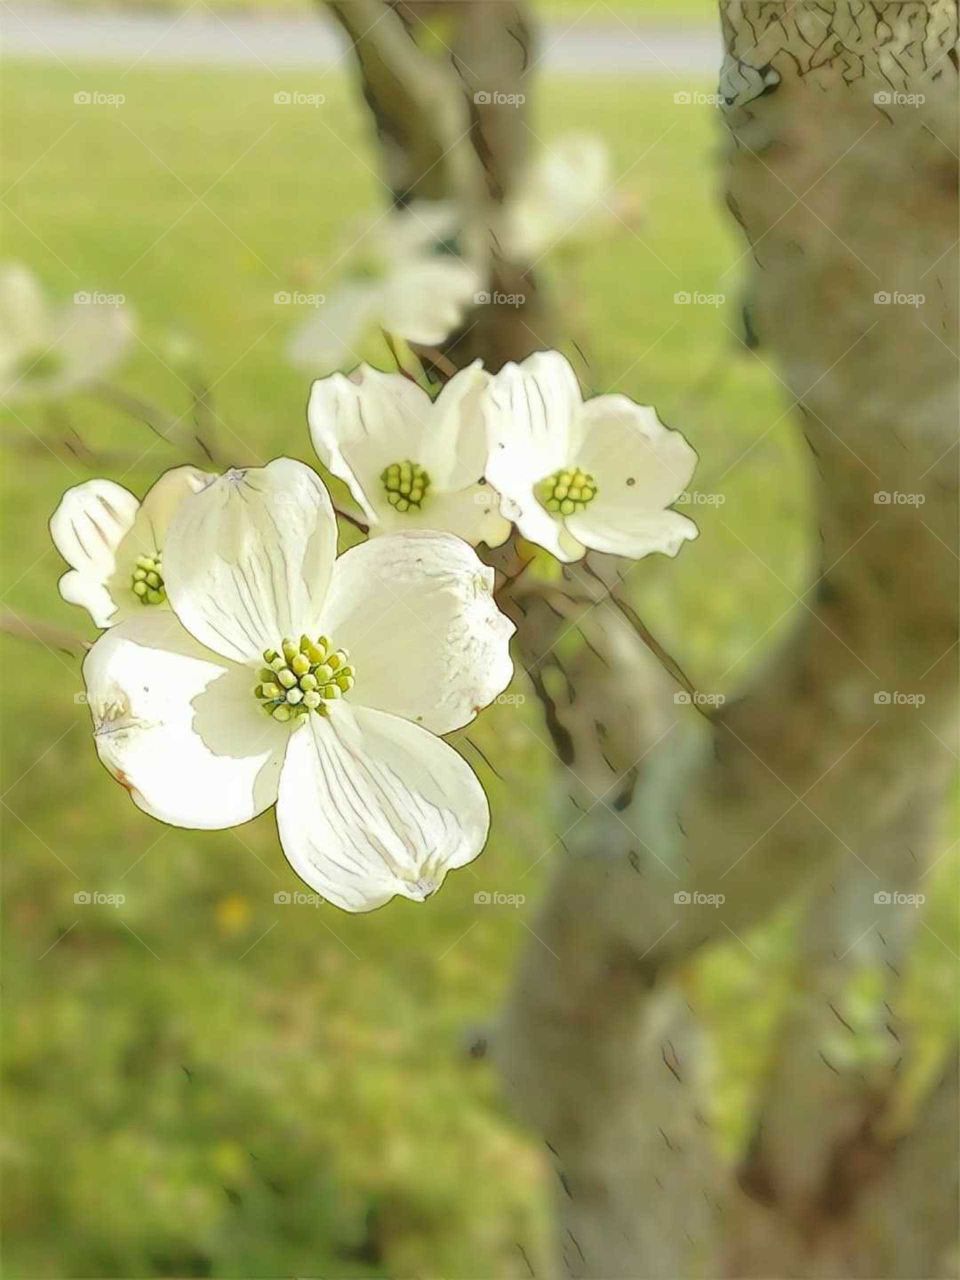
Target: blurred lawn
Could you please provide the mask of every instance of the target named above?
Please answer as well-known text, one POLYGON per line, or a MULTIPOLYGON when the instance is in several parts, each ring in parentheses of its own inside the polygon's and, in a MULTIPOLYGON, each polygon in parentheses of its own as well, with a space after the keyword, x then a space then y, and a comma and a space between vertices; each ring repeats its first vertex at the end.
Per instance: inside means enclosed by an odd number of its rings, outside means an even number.
MULTIPOLYGON (((13 1277, 523 1276, 541 1264, 549 1183, 537 1146, 506 1117, 492 1072, 463 1053, 467 1032, 495 1011, 530 923, 553 835, 544 734, 533 704, 496 706, 466 733, 504 777, 493 777, 474 745, 460 743, 488 786, 496 822, 488 851, 423 907, 399 901, 367 918, 274 902, 274 893, 300 887, 281 855, 270 815, 232 833, 182 833, 142 816, 96 763, 74 660, 6 639, 6 825, 6 1276, 13 1277), (482 889, 528 895, 520 910, 473 905, 482 889), (74 905, 82 890, 125 894, 122 907, 74 905)), ((119 381, 179 413, 188 404, 170 344, 186 335, 198 346, 226 430, 266 457, 283 452, 312 461, 304 426, 305 382, 282 363, 281 342, 295 317, 272 301, 277 289, 317 287, 350 218, 381 200, 369 122, 341 77, 291 85, 265 72, 89 71, 7 64, 3 88, 9 189, 6 255, 27 260, 60 296, 85 288, 124 293, 141 318, 141 341, 119 381), (327 94, 323 109, 274 107, 273 93, 288 86, 327 94), (78 89, 126 94, 123 108, 73 107, 78 89)), ((702 456, 696 488, 724 500, 695 510, 703 534, 673 562, 644 561, 631 572, 645 617, 704 689, 728 689, 773 642, 804 571, 801 528, 809 497, 781 390, 762 362, 738 346, 738 272, 720 275, 742 252, 719 202, 714 161, 719 132, 708 109, 674 107, 671 84, 576 81, 543 84, 534 127, 544 138, 573 126, 602 131, 647 208, 640 230, 602 236, 553 279, 569 331, 589 357, 588 383, 656 403, 669 424, 682 426, 702 456), (727 294, 724 307, 674 306, 676 291, 727 294)), ((791 981, 786 920, 750 940, 759 961, 733 940, 690 971, 690 998, 717 1030, 715 1113, 729 1145, 741 1137, 745 1093, 761 1069, 777 1001, 791 981)), ((63 488, 103 469, 61 462, 42 447, 5 454, 2 566, 7 605, 57 624, 82 628, 82 618, 55 594, 61 566, 44 526, 63 488)), ((88 447, 124 455, 110 473, 140 493, 175 456, 130 419, 81 397, 59 409, 24 406, 4 417, 4 435, 22 443, 75 429, 88 447)), ((913 1008, 934 1037, 949 1005, 951 961, 939 941, 924 935, 913 1008)), ((946 858, 930 923, 955 947, 946 858)))

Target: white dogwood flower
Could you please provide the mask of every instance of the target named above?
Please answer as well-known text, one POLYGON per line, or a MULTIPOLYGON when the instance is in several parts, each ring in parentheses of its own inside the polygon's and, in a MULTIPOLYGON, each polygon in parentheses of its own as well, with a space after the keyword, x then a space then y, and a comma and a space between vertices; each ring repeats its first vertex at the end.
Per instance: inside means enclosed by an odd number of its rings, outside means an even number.
POLYGON ((287 357, 294 366, 316 375, 358 363, 358 351, 367 336, 379 329, 418 345, 437 346, 458 328, 482 283, 478 272, 454 253, 438 251, 437 245, 456 234, 455 210, 445 202, 420 202, 377 222, 352 255, 354 267, 309 318, 295 329, 287 346, 287 357))
POLYGON ((457 373, 432 401, 426 391, 400 374, 382 372, 364 364, 349 377, 338 373, 313 383, 308 409, 311 437, 322 463, 335 475, 346 482, 368 521, 371 534, 414 528, 428 528, 452 532, 474 545, 482 541, 495 547, 507 538, 511 525, 500 515, 498 495, 483 480, 486 446, 482 401, 489 378, 478 361, 457 373))
POLYGON ((570 238, 581 236, 613 216, 603 203, 611 193, 611 167, 609 151, 602 137, 583 132, 571 132, 552 141, 534 158, 516 193, 504 208, 505 228, 502 238, 508 256, 522 262, 531 262, 570 238))
POLYGON ((501 496, 501 514, 515 522, 521 534, 567 563, 582 558, 587 548, 637 559, 657 550, 673 557, 684 541, 698 535, 693 522, 669 508, 687 486, 696 465, 696 454, 678 431, 665 428, 652 407, 638 405, 622 394, 603 395, 584 402, 573 368, 559 352, 537 352, 519 364, 509 363, 491 380, 485 403, 489 441, 486 477, 501 496))
POLYGON ((185 495, 204 487, 210 477, 192 467, 184 466, 167 471, 151 488, 142 503, 124 487, 110 480, 94 479, 67 490, 50 520, 51 539, 71 568, 59 581, 60 594, 67 602, 85 607, 98 627, 107 628, 136 613, 144 606, 167 607, 163 566, 164 541, 171 518, 185 495))
POLYGON ((11 262, 0 265, 0 398, 9 401, 61 397, 103 377, 125 356, 133 335, 132 318, 127 307, 101 302, 87 294, 75 294, 74 302, 52 307, 35 275, 20 263, 11 262))
POLYGON ((507 645, 513 629, 492 598, 493 573, 460 538, 428 531, 396 534, 361 543, 337 558, 337 525, 326 488, 310 467, 282 458, 262 468, 228 472, 182 502, 167 533, 163 573, 171 610, 143 610, 102 634, 85 659, 84 672, 99 758, 143 810, 166 823, 189 828, 223 828, 243 823, 274 804, 283 851, 298 874, 327 900, 348 911, 369 911, 398 894, 420 902, 439 886, 446 872, 471 861, 485 844, 489 822, 488 801, 473 771, 440 736, 466 724, 508 684, 513 670, 507 645))

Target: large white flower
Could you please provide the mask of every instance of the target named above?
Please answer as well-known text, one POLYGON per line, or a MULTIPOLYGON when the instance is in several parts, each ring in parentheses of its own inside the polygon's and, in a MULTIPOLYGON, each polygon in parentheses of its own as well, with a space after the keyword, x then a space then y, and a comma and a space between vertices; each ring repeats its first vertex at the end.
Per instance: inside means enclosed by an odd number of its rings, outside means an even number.
POLYGON ((458 328, 482 283, 478 272, 455 254, 436 248, 456 232, 455 210, 445 202, 419 202, 402 212, 394 213, 376 224, 353 253, 354 268, 308 319, 295 329, 286 348, 289 361, 295 366, 315 375, 358 363, 357 351, 368 334, 380 329, 413 343, 436 347, 458 328))
POLYGON ((299 462, 281 458, 263 468, 229 472, 182 502, 168 532, 163 568, 172 611, 145 610, 103 634, 85 659, 84 672, 99 758, 145 812, 179 827, 222 828, 245 822, 276 802, 279 835, 285 854, 300 876, 328 900, 349 911, 368 911, 399 894, 420 902, 438 887, 447 871, 471 861, 484 846, 490 820, 486 798, 476 776, 453 748, 436 736, 466 724, 507 685, 513 671, 507 645, 513 628, 492 599, 493 574, 464 542, 448 534, 424 531, 396 534, 360 544, 336 558, 337 527, 327 490, 314 472, 299 462))
POLYGON ((607 145, 599 136, 581 132, 572 132, 552 141, 535 158, 515 195, 509 200, 504 209, 505 227, 503 239, 507 255, 520 262, 530 262, 572 237, 583 234, 613 216, 603 203, 611 193, 611 165, 607 145))
POLYGON ((573 368, 561 353, 537 352, 519 364, 509 363, 491 380, 485 404, 490 446, 486 476, 501 496, 501 513, 516 523, 521 534, 567 563, 582 558, 587 548, 637 559, 657 550, 673 557, 684 541, 698 535, 694 522, 668 508, 686 488, 696 466, 696 454, 679 432, 665 428, 652 407, 637 405, 621 394, 604 395, 584 402, 573 368))
POLYGON ((478 361, 457 373, 434 400, 420 387, 400 374, 388 374, 364 365, 348 378, 339 373, 313 383, 307 412, 313 444, 326 468, 346 482, 369 522, 370 534, 415 528, 449 530, 474 545, 482 541, 496 547, 508 537, 511 525, 500 515, 498 495, 482 480, 487 455, 482 401, 489 378, 478 361))
POLYGON ((142 503, 124 487, 110 480, 95 479, 66 490, 49 523, 54 545, 72 567, 59 581, 60 593, 67 602, 85 607, 98 627, 112 626, 147 606, 168 607, 164 584, 163 551, 169 522, 185 495, 201 489, 211 478, 189 465, 169 470, 151 488, 142 503))
POLYGON ((132 319, 128 307, 94 301, 89 294, 77 294, 73 303, 52 307, 36 277, 22 264, 10 262, 0 266, 0 398, 9 401, 63 396, 105 376, 125 355, 133 335, 132 319))

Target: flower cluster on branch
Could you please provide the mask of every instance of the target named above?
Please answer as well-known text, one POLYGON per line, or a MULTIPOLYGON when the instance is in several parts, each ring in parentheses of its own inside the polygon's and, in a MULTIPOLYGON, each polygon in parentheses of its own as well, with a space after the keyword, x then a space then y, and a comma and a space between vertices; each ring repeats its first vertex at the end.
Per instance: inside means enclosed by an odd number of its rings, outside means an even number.
POLYGON ((142 502, 112 480, 95 479, 66 491, 50 522, 53 541, 71 567, 59 582, 63 598, 86 608, 102 631, 82 668, 99 758, 142 810, 167 823, 197 829, 237 826, 274 805, 281 846, 295 871, 328 901, 348 911, 369 911, 400 895, 420 902, 483 849, 489 827, 489 804, 477 776, 442 736, 463 727, 504 690, 514 674, 508 646, 514 627, 494 601, 495 574, 474 548, 504 543, 513 530, 565 562, 593 548, 639 558, 657 550, 672 556, 697 530, 670 506, 690 480, 696 456, 681 435, 662 426, 653 410, 616 395, 583 400, 575 373, 559 352, 540 352, 493 375, 476 362, 458 373, 434 396, 406 375, 364 367, 315 381, 307 408, 311 439, 327 472, 345 482, 364 517, 368 538, 339 555, 337 516, 324 481, 307 464, 287 458, 217 474, 184 465, 162 475, 142 502))

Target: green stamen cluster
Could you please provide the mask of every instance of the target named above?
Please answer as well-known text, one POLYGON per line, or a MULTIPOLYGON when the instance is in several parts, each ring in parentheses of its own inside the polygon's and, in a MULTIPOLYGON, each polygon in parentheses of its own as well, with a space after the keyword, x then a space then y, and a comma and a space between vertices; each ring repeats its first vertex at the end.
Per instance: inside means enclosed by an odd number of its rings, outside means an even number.
POLYGON ((136 565, 132 578, 132 589, 142 605, 157 605, 167 601, 162 574, 162 554, 158 551, 151 556, 143 554, 137 558, 136 565))
POLYGON ((540 483, 536 495, 549 512, 567 516, 583 510, 596 497, 597 487, 594 477, 577 467, 571 467, 557 472, 540 483))
POLYGON ((412 508, 419 510, 430 486, 429 474, 418 464, 407 460, 402 462, 390 464, 381 474, 381 479, 387 494, 388 501, 398 512, 405 512, 412 508))
POLYGON ((259 682, 253 691, 268 715, 281 722, 289 721, 313 711, 326 715, 326 704, 341 697, 354 687, 355 674, 344 649, 334 649, 326 636, 313 642, 304 634, 298 643, 286 637, 281 643, 281 652, 271 649, 265 650, 262 655, 267 665, 259 671, 259 682))

